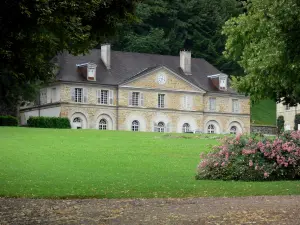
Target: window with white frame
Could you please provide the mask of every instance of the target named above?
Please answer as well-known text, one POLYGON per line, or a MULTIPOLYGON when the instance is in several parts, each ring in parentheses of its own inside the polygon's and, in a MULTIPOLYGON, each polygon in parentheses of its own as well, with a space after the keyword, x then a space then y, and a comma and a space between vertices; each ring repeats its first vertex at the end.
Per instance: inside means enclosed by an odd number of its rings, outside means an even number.
POLYGON ((290 110, 290 107, 288 103, 286 106, 285 104, 285 109, 288 110, 290 110))
POLYGON ((56 88, 51 88, 51 102, 56 102, 57 101, 56 98, 56 88))
POLYGON ((100 90, 100 102, 98 103, 103 104, 108 104, 108 90, 100 90))
POLYGON ((157 126, 157 132, 165 132, 165 123, 163 122, 159 122, 157 126))
POLYGON ((209 110, 212 111, 216 111, 216 98, 214 97, 210 97, 209 100, 209 110))
POLYGON ((184 123, 182 128, 182 132, 185 133, 190 132, 190 124, 186 123, 184 123))
POLYGON ((213 134, 217 131, 215 131, 215 126, 213 124, 209 124, 208 126, 208 130, 207 128, 209 134, 213 134))
POLYGON ((189 110, 192 108, 193 101, 193 97, 188 95, 184 95, 186 96, 183 96, 183 108, 189 110))
POLYGON ((107 130, 107 121, 105 119, 101 119, 99 122, 99 130, 107 130))
POLYGON ((131 130, 134 131, 139 131, 139 121, 135 120, 132 122, 132 125, 131 130))
POLYGON ((237 132, 237 127, 236 126, 232 126, 230 129, 230 134, 236 134, 237 132))
POLYGON ((143 106, 144 102, 144 100, 143 93, 141 92, 129 92, 128 95, 128 102, 129 106, 143 106))
POLYGON ((139 106, 139 101, 140 93, 138 92, 132 92, 132 106, 139 106))
POLYGON ((158 108, 165 108, 165 94, 158 94, 158 108))
POLYGON ((83 88, 75 88, 75 102, 83 102, 83 88))
POLYGON ((222 90, 226 90, 227 88, 227 76, 220 76, 219 79, 219 89, 222 90))
POLYGON ((239 100, 237 99, 233 99, 232 102, 232 112, 237 113, 240 111, 240 107, 239 100))

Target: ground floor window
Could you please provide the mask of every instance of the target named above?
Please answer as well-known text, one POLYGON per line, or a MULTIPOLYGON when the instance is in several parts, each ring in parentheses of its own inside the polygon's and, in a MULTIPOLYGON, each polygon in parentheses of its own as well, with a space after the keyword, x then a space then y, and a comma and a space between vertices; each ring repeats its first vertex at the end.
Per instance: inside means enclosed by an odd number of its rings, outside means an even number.
POLYGON ((184 123, 182 128, 182 132, 185 133, 190 132, 190 124, 186 123, 184 123))
POLYGON ((211 123, 208 127, 208 132, 209 134, 213 134, 217 131, 215 131, 215 126, 212 124, 211 123))
POLYGON ((73 124, 76 129, 82 129, 82 121, 80 117, 77 117, 73 119, 73 124))
POLYGON ((105 119, 101 119, 99 122, 99 130, 107 130, 107 121, 105 119))
POLYGON ((132 131, 139 131, 139 121, 135 120, 132 122, 132 129, 131 127, 132 131))
POLYGON ((230 129, 230 134, 236 134, 237 132, 237 127, 236 126, 232 126, 230 129))
POLYGON ((165 123, 163 122, 159 122, 157 126, 157 131, 160 132, 165 132, 165 123))

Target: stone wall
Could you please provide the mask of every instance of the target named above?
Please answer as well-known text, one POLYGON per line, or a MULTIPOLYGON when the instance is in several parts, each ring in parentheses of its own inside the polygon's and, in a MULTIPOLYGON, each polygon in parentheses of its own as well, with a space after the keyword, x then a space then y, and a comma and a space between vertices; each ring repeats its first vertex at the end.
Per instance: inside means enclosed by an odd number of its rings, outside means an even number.
POLYGON ((251 125, 251 133, 259 133, 272 135, 276 135, 277 133, 277 127, 275 126, 269 126, 255 125, 251 125))

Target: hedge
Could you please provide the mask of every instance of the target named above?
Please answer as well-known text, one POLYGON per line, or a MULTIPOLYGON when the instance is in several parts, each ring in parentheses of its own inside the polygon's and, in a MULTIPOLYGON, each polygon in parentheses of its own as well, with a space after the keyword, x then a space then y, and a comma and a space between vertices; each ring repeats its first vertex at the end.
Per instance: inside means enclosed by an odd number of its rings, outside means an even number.
POLYGON ((0 116, 0 126, 18 126, 18 121, 16 117, 10 116, 0 116))
POLYGON ((52 117, 31 117, 27 120, 27 124, 29 127, 46 128, 71 128, 69 119, 68 118, 52 117))

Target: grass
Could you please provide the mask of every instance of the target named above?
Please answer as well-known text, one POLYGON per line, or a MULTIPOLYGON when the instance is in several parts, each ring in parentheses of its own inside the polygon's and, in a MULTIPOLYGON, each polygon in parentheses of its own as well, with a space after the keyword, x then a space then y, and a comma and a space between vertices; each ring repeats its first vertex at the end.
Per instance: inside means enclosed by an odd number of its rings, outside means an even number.
POLYGON ((209 150, 207 146, 217 144, 217 140, 203 136, 196 138, 193 134, 182 136, 174 134, 170 135, 155 133, 142 133, 107 131, 85 130, 66 130, 1 127, 0 132, 0 196, 16 197, 51 198, 84 198, 88 197, 105 198, 144 198, 167 197, 218 196, 280 195, 300 194, 300 181, 264 182, 201 181, 194 180, 200 152, 209 150))
POLYGON ((274 101, 270 100, 263 100, 258 103, 252 106, 251 109, 251 123, 258 125, 276 125, 276 104, 274 101))

